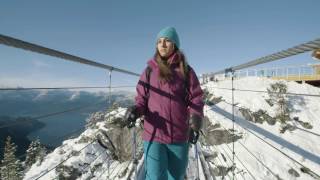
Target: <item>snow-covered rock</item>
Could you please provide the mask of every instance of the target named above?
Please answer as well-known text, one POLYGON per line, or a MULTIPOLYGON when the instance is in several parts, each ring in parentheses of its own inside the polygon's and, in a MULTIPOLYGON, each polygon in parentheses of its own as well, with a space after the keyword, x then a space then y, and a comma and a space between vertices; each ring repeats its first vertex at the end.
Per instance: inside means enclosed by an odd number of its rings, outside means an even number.
MULTIPOLYGON (((46 156, 41 164, 34 164, 25 175, 24 180, 35 179, 41 177, 40 179, 53 179, 57 178, 76 179, 96 179, 96 180, 109 178, 112 179, 127 179, 131 174, 132 176, 133 167, 131 155, 133 150, 132 147, 132 139, 131 132, 133 129, 129 130, 125 127, 124 128, 120 127, 126 108, 118 108, 109 113, 99 112, 91 116, 92 121, 89 120, 91 123, 83 133, 78 137, 73 139, 65 140, 62 145, 46 156), (111 147, 115 145, 115 149, 111 147)), ((138 159, 141 159, 142 150, 138 148, 137 153, 138 159)), ((141 144, 141 140, 137 138, 137 142, 141 144)), ((141 136, 138 130, 137 137, 141 136)), ((137 126, 135 129, 140 129, 137 126)))
MULTIPOLYGON (((271 126, 266 122, 261 124, 248 121, 239 110, 239 107, 249 109, 253 112, 261 109, 265 111, 273 118, 277 113, 277 108, 269 105, 266 101, 268 97, 268 93, 258 92, 242 91, 234 90, 234 102, 237 106, 234 108, 235 116, 235 133, 243 137, 235 140, 235 158, 236 168, 235 173, 236 179, 276 179, 317 179, 320 172, 320 146, 319 142, 320 126, 320 97, 289 95, 287 96, 288 104, 292 108, 290 112, 290 118, 299 117, 299 120, 312 125, 313 129, 306 129, 299 123, 292 120, 290 122, 293 126, 298 127, 294 130, 280 133, 281 126, 280 121, 271 126), (305 173, 302 171, 308 171, 307 167, 318 175, 316 175, 311 172, 305 173), (302 166, 289 158, 294 159, 303 165, 302 166), (282 153, 274 148, 278 148, 282 153), (290 157, 286 157, 283 153, 290 157)), ((203 88, 207 90, 216 97, 222 97, 223 101, 211 106, 205 106, 205 114, 213 124, 219 123, 225 130, 229 130, 233 128, 232 117, 232 91, 223 88, 231 89, 232 84, 230 80, 224 80, 226 81, 212 82, 203 85, 203 88)), ((234 81, 234 88, 244 90, 267 91, 271 84, 279 81, 263 78, 250 77, 239 79, 234 81)), ((227 142, 223 144, 210 146, 206 147, 221 154, 225 157, 216 158, 211 164, 213 169, 219 166, 230 167, 232 164, 232 142, 227 142)), ((299 84, 295 82, 289 82, 281 81, 287 85, 288 93, 311 94, 320 95, 320 89, 316 87, 306 84, 299 84)), ((231 170, 228 174, 229 178, 232 177, 231 170)))

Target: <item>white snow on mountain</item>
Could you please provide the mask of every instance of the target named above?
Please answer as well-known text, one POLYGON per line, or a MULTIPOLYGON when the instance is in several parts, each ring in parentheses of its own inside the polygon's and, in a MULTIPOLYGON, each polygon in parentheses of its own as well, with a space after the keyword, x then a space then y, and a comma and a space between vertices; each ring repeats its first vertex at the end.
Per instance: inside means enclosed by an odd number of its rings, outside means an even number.
MULTIPOLYGON (((59 172, 72 179, 72 174, 79 179, 104 179, 108 178, 113 179, 127 179, 131 169, 133 165, 130 161, 120 162, 112 159, 110 155, 110 151, 99 144, 96 138, 99 130, 110 131, 105 126, 106 120, 101 122, 97 122, 95 126, 87 129, 78 137, 73 139, 65 140, 61 146, 57 148, 51 153, 47 155, 41 165, 35 163, 25 175, 24 179, 54 179, 59 177, 59 172), (80 172, 81 176, 79 178, 78 176, 80 172), (58 165, 62 165, 63 163, 64 167, 58 165)), ((120 108, 107 115, 113 115, 114 118, 119 118, 123 117, 125 110, 124 108, 120 108)))

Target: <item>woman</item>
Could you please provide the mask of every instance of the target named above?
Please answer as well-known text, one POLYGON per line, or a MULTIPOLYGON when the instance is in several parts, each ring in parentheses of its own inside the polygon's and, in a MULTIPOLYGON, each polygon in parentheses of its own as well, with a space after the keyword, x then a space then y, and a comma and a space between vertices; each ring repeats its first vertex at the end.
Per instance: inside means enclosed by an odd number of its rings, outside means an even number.
POLYGON ((187 63, 184 55, 180 50, 180 43, 178 35, 176 31, 173 27, 168 27, 161 30, 157 36, 156 51, 154 57, 148 61, 148 66, 141 76, 137 88, 137 95, 135 99, 135 106, 128 109, 125 116, 129 122, 133 122, 139 117, 144 115, 144 129, 142 137, 144 144, 144 151, 146 174, 146 179, 160 179, 158 180, 172 179, 179 180, 184 178, 188 162, 189 130, 199 131, 203 115, 203 102, 202 97, 203 95, 198 78, 193 70, 187 63))

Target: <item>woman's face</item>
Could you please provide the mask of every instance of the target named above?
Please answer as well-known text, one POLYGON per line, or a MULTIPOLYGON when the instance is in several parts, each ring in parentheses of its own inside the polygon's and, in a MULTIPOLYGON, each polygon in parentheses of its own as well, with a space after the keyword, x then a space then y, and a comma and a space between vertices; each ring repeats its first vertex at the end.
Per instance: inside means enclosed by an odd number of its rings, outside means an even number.
POLYGON ((174 51, 174 43, 168 39, 166 38, 159 38, 157 42, 157 48, 160 55, 162 57, 166 58, 170 56, 174 51))

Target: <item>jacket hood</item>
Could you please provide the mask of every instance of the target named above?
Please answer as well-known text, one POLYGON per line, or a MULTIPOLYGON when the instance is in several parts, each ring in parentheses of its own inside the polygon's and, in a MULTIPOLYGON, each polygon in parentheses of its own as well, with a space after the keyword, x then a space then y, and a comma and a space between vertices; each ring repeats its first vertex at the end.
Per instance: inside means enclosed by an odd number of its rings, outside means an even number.
POLYGON ((152 59, 148 60, 147 64, 149 64, 147 65, 153 69, 158 68, 158 65, 155 59, 156 58, 150 58, 152 59))

